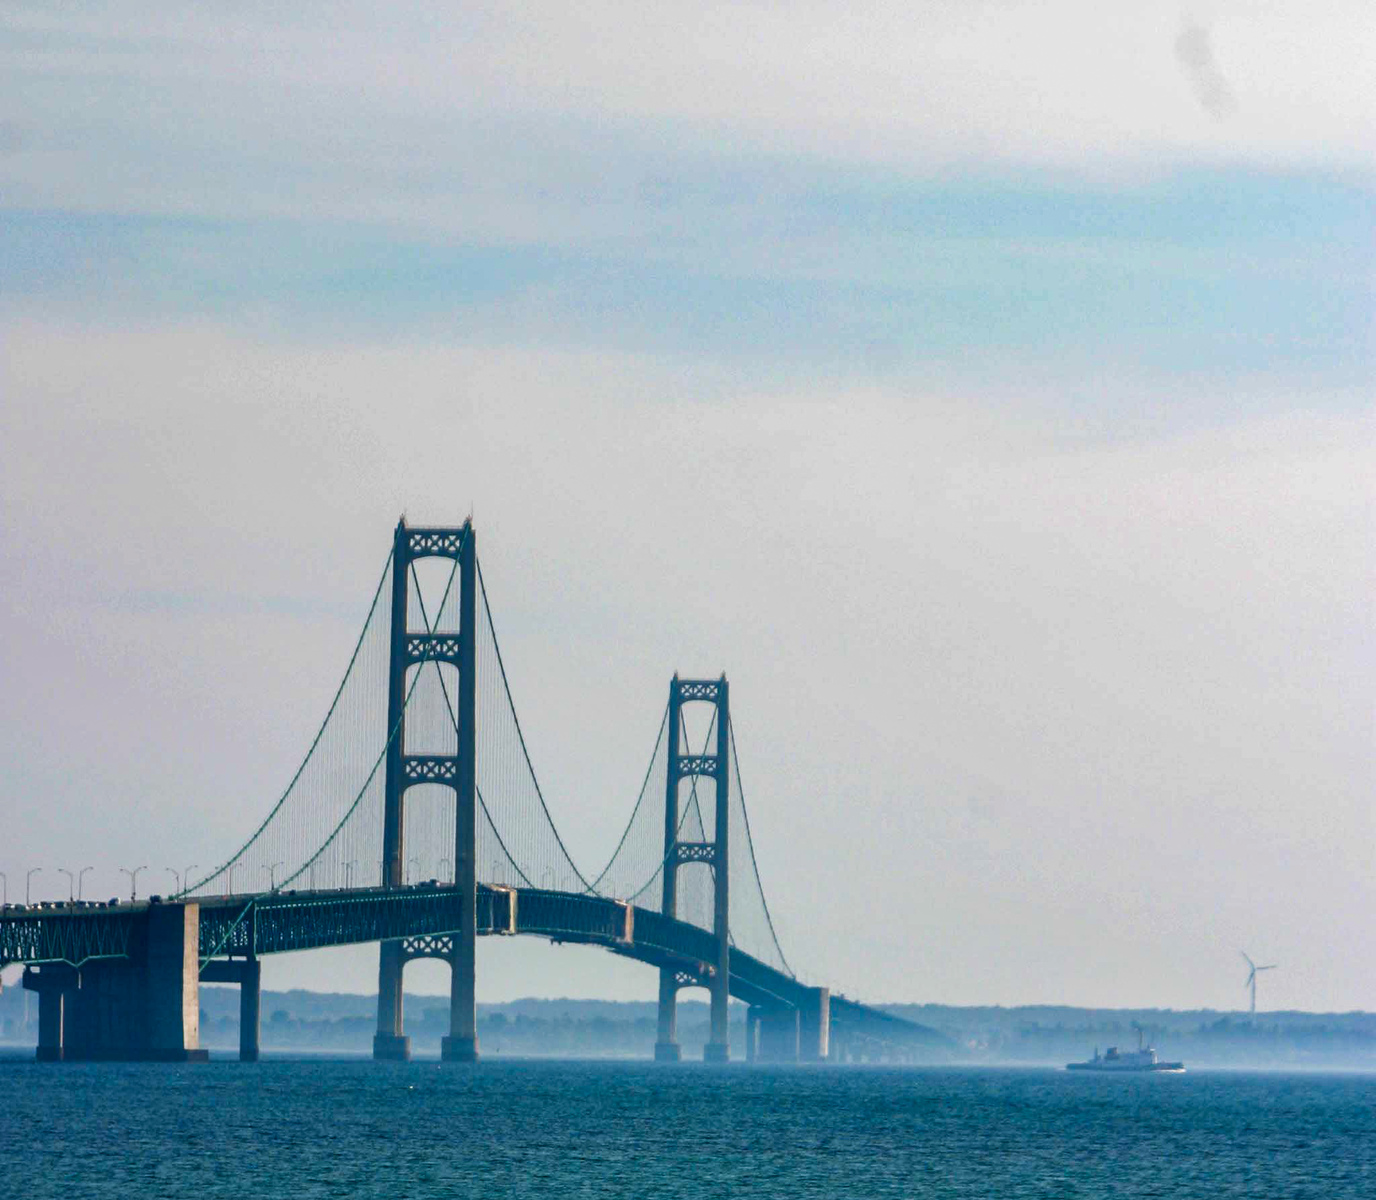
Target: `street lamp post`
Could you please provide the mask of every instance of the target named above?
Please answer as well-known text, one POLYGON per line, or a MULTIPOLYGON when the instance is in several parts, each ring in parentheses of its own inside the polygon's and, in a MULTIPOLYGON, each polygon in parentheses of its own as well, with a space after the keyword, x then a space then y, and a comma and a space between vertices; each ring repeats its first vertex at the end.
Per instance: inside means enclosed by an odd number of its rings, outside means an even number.
POLYGON ((190 864, 184 868, 183 875, 183 880, 185 881, 185 885, 189 890, 190 886, 191 872, 197 868, 198 864, 190 864))
POLYGON ((410 868, 412 864, 415 864, 418 869, 420 865, 420 860, 417 858, 412 858, 407 861, 407 867, 404 882, 409 885, 411 879, 410 874, 410 868))
POLYGON ((351 890, 351 880, 352 870, 357 864, 357 860, 350 860, 344 864, 345 870, 345 890, 351 890))
POLYGON ((169 867, 164 870, 174 875, 174 879, 176 891, 175 894, 180 894, 182 890, 182 875, 174 868, 169 867))
POLYGON ((69 904, 73 902, 75 898, 75 874, 69 870, 59 867, 58 871, 68 877, 69 881, 69 904))
POLYGON ((26 906, 31 903, 31 879, 34 874, 41 872, 42 868, 30 868, 26 874, 25 899, 26 906))
POLYGON ((77 884, 76 895, 78 900, 83 899, 83 893, 84 875, 94 869, 90 865, 79 871, 77 875, 77 884))
POLYGON ((121 872, 130 877, 131 891, 131 903, 136 901, 136 884, 137 874, 143 870, 147 869, 147 865, 143 865, 133 869, 123 868, 119 868, 121 872))
POLYGON ((451 871, 452 873, 452 862, 448 857, 440 859, 438 864, 441 869, 441 877, 447 880, 451 871), (443 868, 447 865, 449 868, 449 872, 446 872, 443 868))
POLYGON ((267 865, 263 869, 268 870, 270 875, 270 891, 276 891, 275 874, 276 867, 283 865, 281 861, 267 865))

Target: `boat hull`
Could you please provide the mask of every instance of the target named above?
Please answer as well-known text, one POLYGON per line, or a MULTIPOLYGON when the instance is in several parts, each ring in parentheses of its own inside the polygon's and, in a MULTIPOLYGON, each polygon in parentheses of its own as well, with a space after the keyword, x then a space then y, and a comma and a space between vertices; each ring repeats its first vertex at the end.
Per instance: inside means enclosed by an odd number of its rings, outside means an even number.
POLYGON ((1103 1063, 1084 1062, 1066 1064, 1066 1070, 1099 1073, 1185 1073, 1184 1063, 1158 1063, 1147 1065, 1107 1065, 1103 1063))

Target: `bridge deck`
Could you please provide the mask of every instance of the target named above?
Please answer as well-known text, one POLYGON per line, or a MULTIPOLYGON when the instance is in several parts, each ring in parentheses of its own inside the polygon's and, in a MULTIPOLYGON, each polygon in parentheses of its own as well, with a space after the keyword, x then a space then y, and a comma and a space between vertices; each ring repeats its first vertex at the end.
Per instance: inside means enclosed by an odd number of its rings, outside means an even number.
MULTIPOLYGON (((203 961, 230 956, 258 956, 316 948, 448 934, 458 930, 462 901, 456 888, 423 886, 294 892, 200 898, 200 954, 203 961)), ((477 908, 478 934, 489 936, 524 934, 561 942, 595 945, 657 967, 670 967, 703 984, 710 979, 716 954, 714 936, 697 926, 610 898, 533 888, 512 889, 479 885, 477 908)), ((76 966, 93 959, 138 957, 149 903, 131 903, 112 908, 53 907, 37 911, 14 906, 0 913, 0 964, 62 962, 76 966)), ((733 947, 730 956, 730 992, 744 1002, 767 1007, 800 1006, 812 988, 733 947)), ((832 1004, 836 1018, 897 1040, 922 1028, 867 1006, 838 997, 832 1004)))

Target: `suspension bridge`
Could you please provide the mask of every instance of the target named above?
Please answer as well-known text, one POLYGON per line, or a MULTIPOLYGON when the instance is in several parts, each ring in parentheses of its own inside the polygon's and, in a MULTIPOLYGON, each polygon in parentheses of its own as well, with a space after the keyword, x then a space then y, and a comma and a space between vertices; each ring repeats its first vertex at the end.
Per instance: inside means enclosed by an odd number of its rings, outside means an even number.
POLYGON ((260 958, 273 953, 379 942, 376 1059, 406 1060, 411 1050, 403 1029, 403 972, 408 961, 433 957, 451 966, 450 1032, 440 1047, 446 1061, 477 1060, 476 938, 522 935, 598 946, 658 970, 657 1060, 678 1061, 676 1002, 682 988, 703 988, 711 995, 707 1062, 729 1059, 728 999, 746 1002, 746 1059, 817 1061, 881 1051, 902 1056, 932 1037, 930 1031, 800 979, 784 957, 761 882, 741 780, 726 680, 673 678, 652 754, 626 827, 604 868, 592 875, 576 866, 549 812, 511 695, 470 521, 458 528, 413 528, 402 519, 344 677, 297 771, 250 835, 222 864, 172 896, 143 904, 11 906, 0 912, 0 964, 25 963, 23 985, 39 994, 39 1060, 199 1060, 199 983, 240 985, 240 1058, 258 1058, 260 958))

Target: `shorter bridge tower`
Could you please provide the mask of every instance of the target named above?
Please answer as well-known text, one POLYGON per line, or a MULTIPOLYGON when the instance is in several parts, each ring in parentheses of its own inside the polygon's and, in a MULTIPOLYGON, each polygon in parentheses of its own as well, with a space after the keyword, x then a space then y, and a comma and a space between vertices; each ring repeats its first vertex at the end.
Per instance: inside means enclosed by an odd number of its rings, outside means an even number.
MULTIPOLYGON (((662 913, 670 917, 676 916, 678 868, 689 863, 707 863, 713 874, 713 934, 716 944, 716 962, 701 964, 711 999, 710 1036, 704 1050, 705 1062, 729 1061, 728 1001, 729 997, 729 764, 730 742, 729 689, 724 673, 718 680, 681 680, 676 673, 671 682, 667 722, 668 742, 663 873, 662 913), (680 783, 698 777, 712 778, 715 788, 715 812, 713 840, 709 842, 680 841, 680 783), (691 701, 715 705, 716 753, 697 755, 684 752, 680 736, 682 707, 691 701)), ((660 968, 656 1061, 679 1062, 682 1050, 676 1039, 676 1000, 679 987, 700 985, 704 980, 671 967, 660 968)))
POLYGON ((456 794, 454 886, 460 892, 460 923, 440 955, 430 948, 422 955, 399 939, 380 943, 378 1021, 374 1044, 374 1059, 409 1059, 409 1039, 403 1034, 403 969, 409 958, 434 956, 447 958, 452 968, 450 1034, 442 1040, 442 1057, 447 1060, 473 1062, 478 1056, 475 985, 477 879, 476 820, 476 540, 471 521, 458 528, 412 528, 402 519, 395 528, 393 553, 388 715, 383 842, 383 887, 396 888, 405 885, 404 806, 406 789, 426 783, 450 787, 456 794), (431 663, 448 664, 458 669, 457 741, 454 755, 407 753, 405 719, 409 670, 430 668, 431 663), (408 594, 413 562, 430 556, 457 561, 459 579, 459 631, 409 630, 408 626, 408 594))

